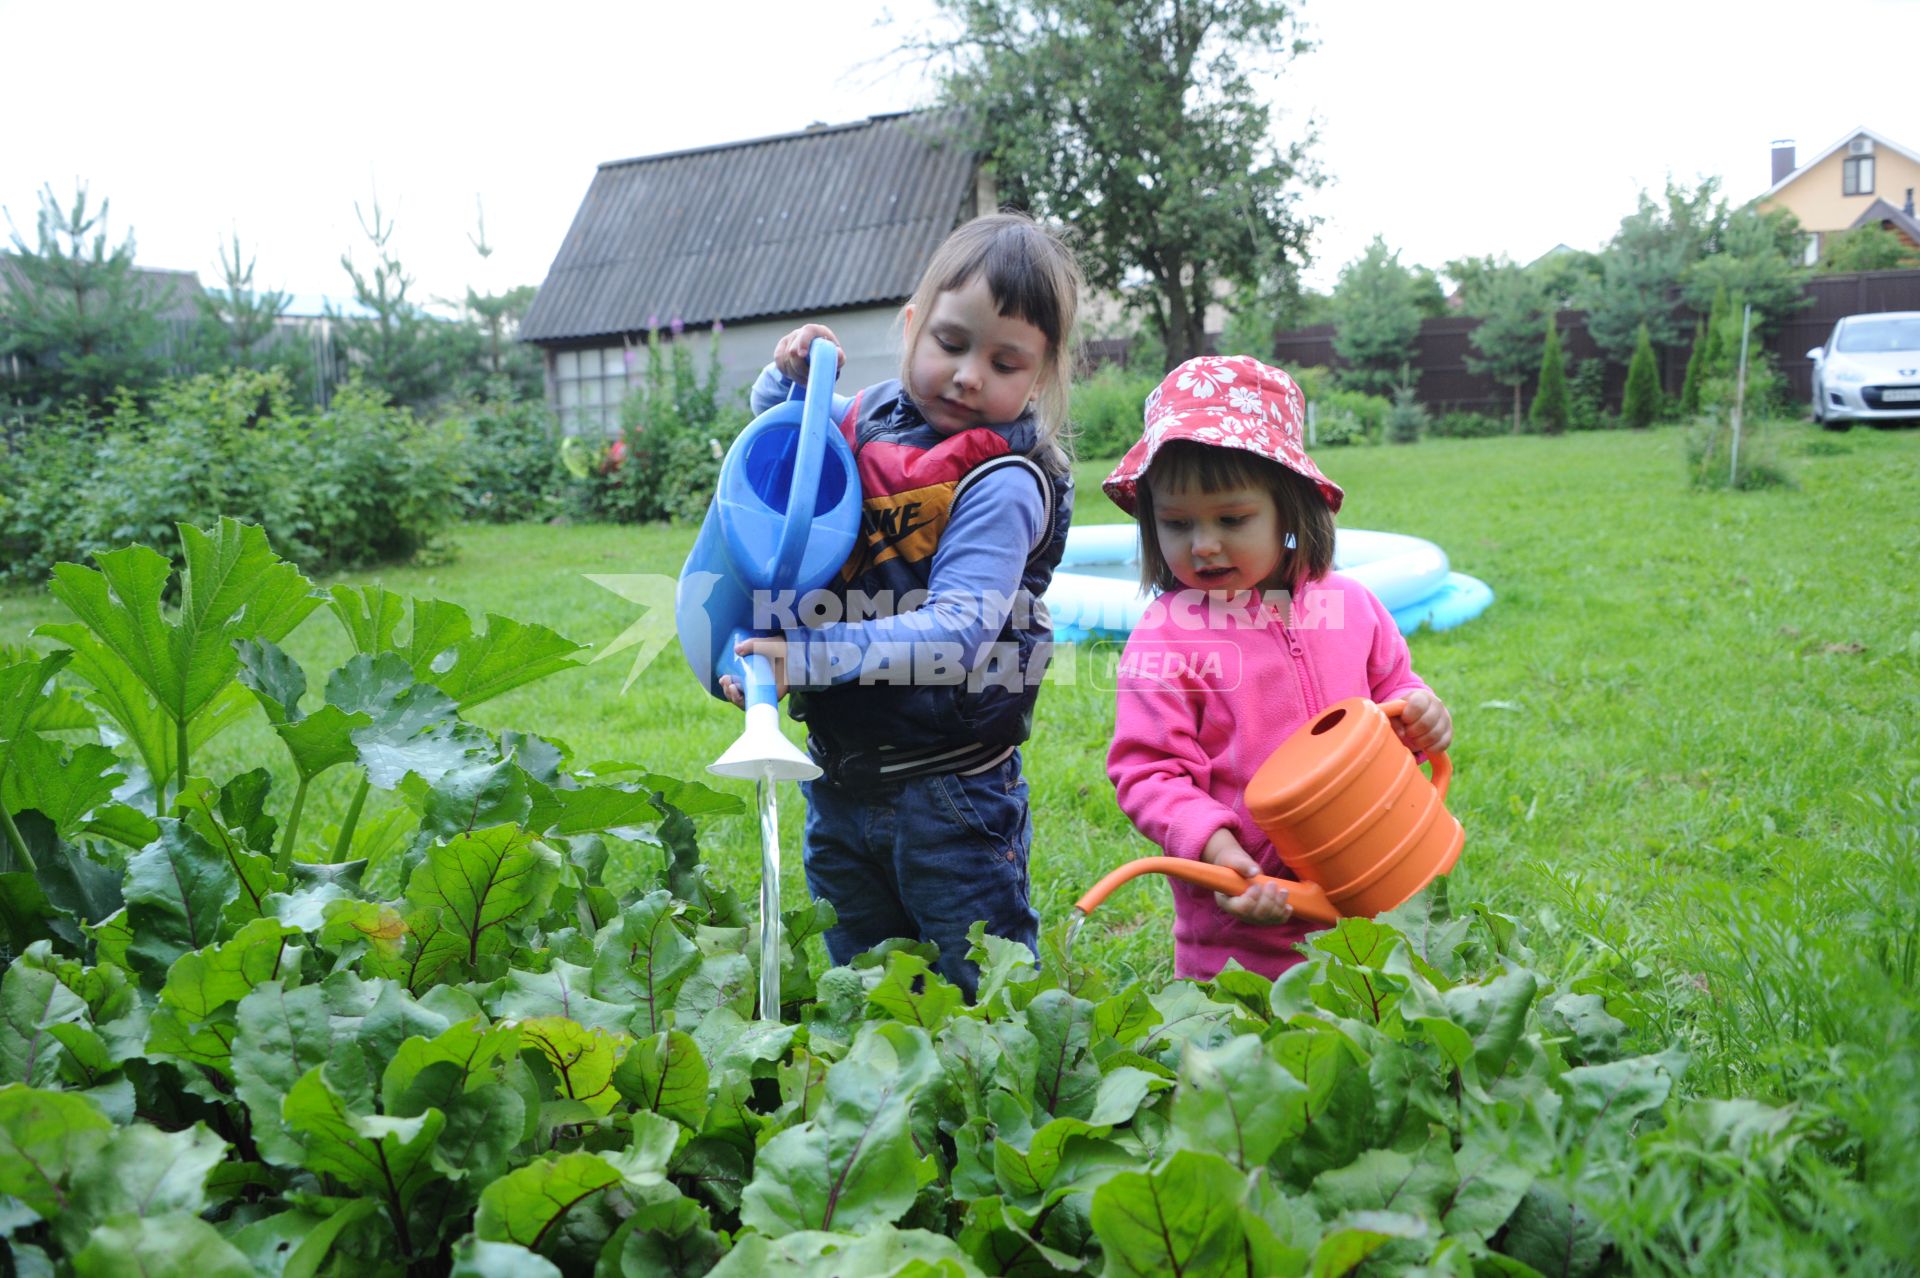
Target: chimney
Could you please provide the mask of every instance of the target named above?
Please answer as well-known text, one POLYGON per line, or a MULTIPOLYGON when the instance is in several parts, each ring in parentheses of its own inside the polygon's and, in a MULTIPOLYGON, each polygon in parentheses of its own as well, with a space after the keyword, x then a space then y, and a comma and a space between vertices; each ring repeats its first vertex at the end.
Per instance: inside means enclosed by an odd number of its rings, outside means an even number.
POLYGON ((1777 184, 1795 170, 1795 144, 1793 139, 1778 139, 1773 141, 1771 154, 1772 164, 1772 175, 1771 184, 1777 184))

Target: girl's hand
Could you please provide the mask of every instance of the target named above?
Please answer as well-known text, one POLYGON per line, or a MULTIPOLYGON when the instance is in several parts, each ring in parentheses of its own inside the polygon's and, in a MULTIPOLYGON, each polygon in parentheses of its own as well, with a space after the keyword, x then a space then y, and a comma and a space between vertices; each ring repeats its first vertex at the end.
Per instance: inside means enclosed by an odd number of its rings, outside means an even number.
POLYGON ((1444 703, 1430 692, 1416 689, 1404 698, 1404 708, 1398 718, 1390 721, 1396 733, 1409 750, 1419 754, 1448 750, 1452 737, 1451 715, 1444 703))
MULTIPOLYGON (((1223 912, 1250 923, 1273 924, 1287 922, 1292 913, 1286 889, 1267 883, 1253 886, 1236 896, 1215 892, 1216 903, 1223 912)), ((1203 848, 1201 857, 1203 861, 1228 867, 1250 879, 1262 874, 1260 866, 1244 849, 1230 830, 1223 828, 1215 833, 1203 848)))
MULTIPOLYGON (((735 647, 735 654, 744 658, 756 654, 767 657, 772 667, 776 689, 776 699, 786 696, 789 689, 787 674, 787 641, 782 637, 763 637, 744 640, 735 647)), ((722 675, 720 682, 722 691, 733 704, 744 709, 745 695, 743 686, 732 675, 722 675)))
MULTIPOLYGON (((810 351, 813 341, 820 338, 833 342, 838 350, 840 344, 831 330, 822 324, 810 323, 788 333, 776 343, 773 361, 777 369, 791 381, 804 385, 808 381, 810 351)), ((836 370, 845 366, 845 349, 839 349, 836 370)))

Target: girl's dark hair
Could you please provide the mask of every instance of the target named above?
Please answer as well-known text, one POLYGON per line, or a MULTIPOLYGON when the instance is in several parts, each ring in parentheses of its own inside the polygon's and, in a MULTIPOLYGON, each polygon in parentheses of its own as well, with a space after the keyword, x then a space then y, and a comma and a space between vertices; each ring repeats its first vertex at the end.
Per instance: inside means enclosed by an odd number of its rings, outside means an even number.
POLYGON ((1196 488, 1207 495, 1245 486, 1267 489, 1277 504, 1279 535, 1294 534, 1295 547, 1283 547, 1278 572, 1281 584, 1293 595, 1332 569, 1335 534, 1335 516, 1316 483, 1277 462, 1245 450, 1179 439, 1163 444, 1136 488, 1136 514, 1141 530, 1141 579, 1144 588, 1165 592, 1183 588, 1171 572, 1158 541, 1153 492, 1156 483, 1164 488, 1196 488))
POLYGON ((1074 255, 1060 236, 1020 212, 1004 211, 974 218, 953 231, 936 250, 908 304, 911 316, 905 327, 900 379, 908 384, 914 347, 938 294, 963 287, 977 276, 983 277, 1000 313, 1032 324, 1047 340, 1046 365, 1039 375, 1035 414, 1041 437, 1038 458, 1060 473, 1071 463, 1067 435, 1069 381, 1074 361, 1074 337, 1082 280, 1074 255))

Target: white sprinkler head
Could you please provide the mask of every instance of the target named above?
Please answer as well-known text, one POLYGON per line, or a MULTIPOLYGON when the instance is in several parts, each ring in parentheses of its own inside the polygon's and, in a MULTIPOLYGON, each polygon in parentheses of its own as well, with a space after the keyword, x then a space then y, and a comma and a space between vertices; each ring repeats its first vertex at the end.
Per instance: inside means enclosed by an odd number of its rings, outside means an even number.
POLYGON ((721 757, 707 767, 711 774, 738 779, 788 781, 812 780, 822 775, 822 769, 780 732, 778 705, 761 704, 748 707, 744 731, 721 757))

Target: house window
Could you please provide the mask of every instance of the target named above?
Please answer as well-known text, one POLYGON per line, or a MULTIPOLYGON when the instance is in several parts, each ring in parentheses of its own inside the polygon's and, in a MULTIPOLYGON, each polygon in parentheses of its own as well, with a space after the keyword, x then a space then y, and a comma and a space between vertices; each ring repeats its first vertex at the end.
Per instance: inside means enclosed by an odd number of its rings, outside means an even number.
POLYGON ((1804 234, 1802 240, 1803 264, 1810 267, 1818 263, 1820 255, 1822 237, 1818 232, 1804 234))
POLYGON ((620 430, 620 405, 627 396, 634 376, 624 347, 601 348, 558 352, 555 361, 555 401, 564 434, 613 436, 620 430))
POLYGON ((1869 195, 1874 193, 1874 157, 1870 155, 1848 157, 1843 163, 1843 196, 1869 195))

